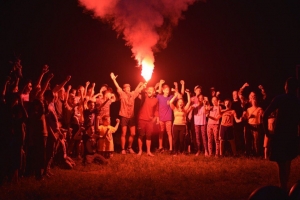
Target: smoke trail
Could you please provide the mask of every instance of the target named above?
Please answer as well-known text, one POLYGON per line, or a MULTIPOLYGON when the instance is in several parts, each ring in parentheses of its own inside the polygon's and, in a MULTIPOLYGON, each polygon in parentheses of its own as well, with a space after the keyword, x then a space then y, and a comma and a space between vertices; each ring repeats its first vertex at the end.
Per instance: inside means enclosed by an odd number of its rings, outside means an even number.
POLYGON ((79 3, 88 10, 93 10, 94 16, 110 22, 115 30, 124 37, 126 45, 130 46, 133 54, 139 65, 142 65, 142 75, 147 82, 151 77, 154 66, 154 53, 166 47, 171 35, 172 27, 176 26, 179 20, 182 16, 183 11, 187 10, 188 6, 194 3, 196 0, 79 0, 79 3))

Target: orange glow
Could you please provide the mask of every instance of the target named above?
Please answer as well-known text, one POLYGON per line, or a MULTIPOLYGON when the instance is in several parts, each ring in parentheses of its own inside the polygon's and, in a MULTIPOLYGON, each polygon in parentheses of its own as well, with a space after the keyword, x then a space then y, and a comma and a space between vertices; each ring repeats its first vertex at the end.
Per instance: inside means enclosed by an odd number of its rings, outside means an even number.
POLYGON ((148 62, 148 61, 144 59, 141 64, 142 70, 141 74, 147 83, 150 79, 151 79, 154 67, 154 66, 153 62, 148 62))

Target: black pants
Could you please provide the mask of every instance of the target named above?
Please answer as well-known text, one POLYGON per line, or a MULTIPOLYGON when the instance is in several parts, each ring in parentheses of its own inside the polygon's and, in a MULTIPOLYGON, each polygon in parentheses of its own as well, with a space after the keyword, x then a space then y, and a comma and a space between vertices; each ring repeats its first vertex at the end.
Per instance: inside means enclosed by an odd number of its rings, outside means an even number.
POLYGON ((173 146, 174 144, 173 148, 175 153, 179 153, 178 152, 182 153, 184 149, 184 140, 186 133, 186 125, 173 125, 173 146))

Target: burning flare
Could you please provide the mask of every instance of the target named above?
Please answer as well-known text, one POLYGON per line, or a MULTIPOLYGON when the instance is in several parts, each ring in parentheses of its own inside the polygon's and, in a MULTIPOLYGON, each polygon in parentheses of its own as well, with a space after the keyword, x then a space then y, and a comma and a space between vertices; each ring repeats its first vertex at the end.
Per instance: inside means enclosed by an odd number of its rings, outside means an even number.
POLYGON ((154 68, 154 66, 153 62, 150 61, 149 63, 148 61, 144 59, 141 64, 142 70, 141 74, 147 83, 150 79, 151 79, 154 68))
POLYGON ((96 18, 99 18, 109 22, 112 24, 113 29, 117 31, 120 36, 121 34, 129 47, 130 45, 133 56, 139 65, 142 66, 142 75, 146 81, 150 81, 154 67, 154 53, 166 47, 171 35, 172 27, 176 26, 179 20, 182 16, 182 11, 187 10, 188 6, 194 3, 196 0, 79 0, 80 5, 84 7, 88 10, 92 10, 96 18))

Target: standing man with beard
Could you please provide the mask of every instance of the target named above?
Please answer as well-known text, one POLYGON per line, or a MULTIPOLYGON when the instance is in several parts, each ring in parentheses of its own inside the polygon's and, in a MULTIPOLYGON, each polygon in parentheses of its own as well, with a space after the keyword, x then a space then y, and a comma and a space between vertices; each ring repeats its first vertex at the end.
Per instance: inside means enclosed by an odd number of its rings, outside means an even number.
POLYGON ((147 155, 153 157, 151 156, 155 156, 151 153, 151 138, 153 131, 155 121, 158 125, 159 121, 158 114, 158 101, 156 97, 155 99, 155 91, 154 87, 148 87, 146 90, 145 98, 143 102, 139 113, 138 120, 138 129, 139 133, 138 142, 139 151, 138 155, 142 155, 142 151, 143 139, 146 134, 146 139, 147 155))

